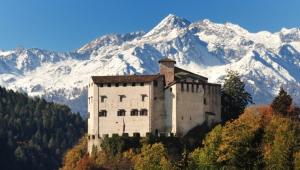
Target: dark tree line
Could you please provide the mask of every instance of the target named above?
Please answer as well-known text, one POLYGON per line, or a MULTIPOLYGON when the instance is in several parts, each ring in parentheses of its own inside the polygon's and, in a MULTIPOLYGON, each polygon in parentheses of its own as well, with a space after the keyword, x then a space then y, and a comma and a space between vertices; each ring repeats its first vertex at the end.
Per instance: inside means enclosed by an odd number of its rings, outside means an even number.
POLYGON ((84 133, 86 128, 86 124, 79 114, 73 114, 67 106, 44 101, 46 100, 39 98, 32 98, 24 94, 5 89, 0 87, 0 159, 1 169, 58 169, 61 163, 64 152, 75 144, 84 133))

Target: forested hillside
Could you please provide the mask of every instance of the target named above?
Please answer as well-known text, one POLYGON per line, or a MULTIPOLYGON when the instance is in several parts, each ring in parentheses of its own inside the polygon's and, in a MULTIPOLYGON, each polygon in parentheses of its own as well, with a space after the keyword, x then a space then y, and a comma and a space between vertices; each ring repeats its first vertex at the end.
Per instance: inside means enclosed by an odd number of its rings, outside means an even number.
POLYGON ((67 106, 47 102, 43 99, 39 98, 32 98, 24 94, 13 92, 0 87, 0 161, 1 169, 59 169, 64 152, 69 148, 73 146, 84 133, 86 126, 85 121, 81 118, 79 114, 73 114, 67 106))

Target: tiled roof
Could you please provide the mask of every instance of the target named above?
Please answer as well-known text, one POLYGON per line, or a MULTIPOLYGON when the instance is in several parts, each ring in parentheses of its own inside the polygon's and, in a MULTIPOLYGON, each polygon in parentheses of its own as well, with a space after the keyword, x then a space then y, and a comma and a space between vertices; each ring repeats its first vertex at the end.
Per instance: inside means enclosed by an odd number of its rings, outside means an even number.
POLYGON ((160 58, 159 63, 162 62, 172 62, 176 63, 176 61, 169 58, 164 58, 162 59, 161 60, 160 58))
POLYGON ((158 78, 164 76, 162 75, 156 74, 158 75, 128 75, 106 76, 92 76, 92 79, 94 83, 137 83, 146 82, 150 82, 158 78))

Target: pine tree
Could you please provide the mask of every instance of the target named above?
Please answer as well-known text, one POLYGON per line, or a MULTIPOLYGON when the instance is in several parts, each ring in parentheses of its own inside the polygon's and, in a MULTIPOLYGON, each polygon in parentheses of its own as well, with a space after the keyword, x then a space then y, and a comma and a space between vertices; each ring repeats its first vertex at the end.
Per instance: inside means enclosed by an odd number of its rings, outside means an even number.
POLYGON ((225 78, 225 81, 221 91, 222 109, 222 118, 223 122, 227 121, 228 120, 237 118, 244 110, 248 104, 253 104, 252 98, 250 94, 245 90, 245 85, 241 80, 240 76, 237 72, 230 70, 229 70, 225 78))
POLYGON ((278 114, 280 114, 284 116, 287 116, 288 114, 289 108, 290 108, 292 103, 292 99, 290 95, 288 95, 286 91, 281 87, 278 95, 272 102, 271 106, 274 112, 278 114))

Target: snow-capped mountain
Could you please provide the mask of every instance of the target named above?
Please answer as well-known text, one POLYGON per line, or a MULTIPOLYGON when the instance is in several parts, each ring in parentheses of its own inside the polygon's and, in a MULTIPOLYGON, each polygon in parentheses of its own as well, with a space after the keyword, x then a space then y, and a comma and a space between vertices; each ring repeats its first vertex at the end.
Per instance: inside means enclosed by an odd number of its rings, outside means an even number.
POLYGON ((207 76, 211 82, 222 82, 228 69, 235 70, 240 73, 248 91, 252 93, 255 103, 269 103, 277 93, 280 86, 284 86, 293 97, 295 102, 300 102, 300 28, 284 29, 275 33, 264 31, 252 33, 237 25, 229 23, 219 24, 206 20, 192 23, 185 19, 170 14, 156 26, 148 32, 137 32, 125 34, 113 34, 100 37, 83 46, 74 52, 66 53, 60 53, 37 49, 18 49, 7 51, 0 51, 0 85, 15 90, 26 92, 32 96, 43 96, 48 100, 67 104, 74 110, 85 114, 87 105, 87 86, 88 80, 91 75, 149 74, 158 72, 158 60, 165 56, 176 60, 177 65, 191 71, 207 76))

